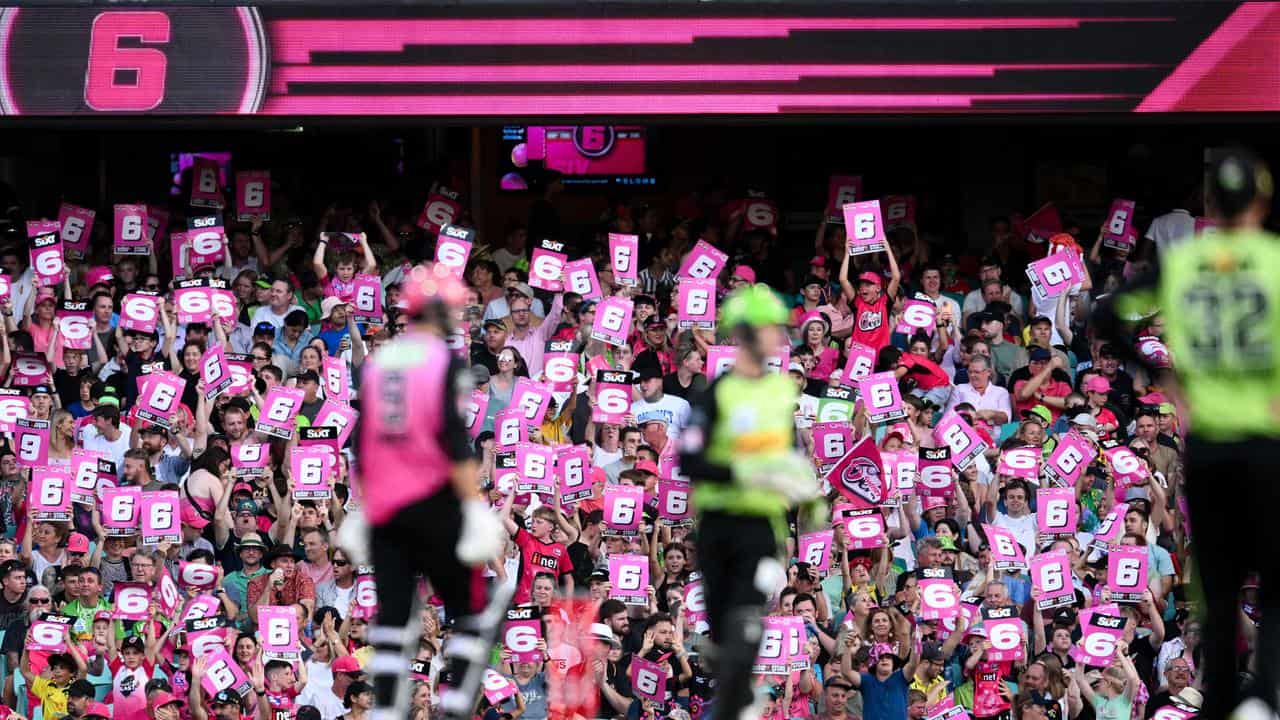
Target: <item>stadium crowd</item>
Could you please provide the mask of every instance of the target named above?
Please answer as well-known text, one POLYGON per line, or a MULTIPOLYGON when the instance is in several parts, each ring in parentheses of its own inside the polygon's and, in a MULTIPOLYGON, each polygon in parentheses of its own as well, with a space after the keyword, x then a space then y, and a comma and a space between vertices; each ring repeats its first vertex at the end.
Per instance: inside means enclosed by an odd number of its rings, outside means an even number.
MULTIPOLYGON (((733 358, 715 329, 715 302, 742 285, 766 283, 795 309, 776 366, 796 384, 795 443, 811 453, 827 502, 791 516, 784 575, 762 576, 772 598, 756 675, 766 719, 897 720, 935 717, 1147 719, 1166 706, 1194 717, 1201 634, 1188 593, 1189 546, 1178 408, 1133 357, 1161 358, 1161 308, 1134 319, 1130 347, 1094 335, 1091 304, 1199 228, 1188 209, 1174 209, 1117 234, 1049 214, 995 219, 975 251, 930 242, 911 207, 876 217, 882 247, 850 240, 837 207, 810 238, 781 228, 779 208, 762 198, 690 206, 681 218, 647 205, 618 206, 585 232, 562 230, 554 178, 526 221, 512 221, 500 237, 478 237, 464 208, 444 221, 418 209, 336 203, 309 217, 171 202, 148 209, 97 208, 97 217, 29 207, 0 248, 0 526, 1 718, 364 719, 373 705, 365 630, 377 611, 375 571, 339 540, 347 514, 359 506, 360 365, 404 328, 396 308, 398 284, 416 262, 435 260, 457 268, 471 290, 451 345, 471 369, 466 414, 487 493, 511 540, 485 571, 490 583, 515 585, 514 605, 475 714, 488 720, 560 717, 696 720, 714 711, 716 682, 694 542, 699 527, 677 451, 690 426, 690 402, 733 358)), ((432 717, 450 624, 424 585, 411 711, 414 720, 432 717)), ((1257 588, 1246 586, 1240 611, 1249 628, 1257 588)))

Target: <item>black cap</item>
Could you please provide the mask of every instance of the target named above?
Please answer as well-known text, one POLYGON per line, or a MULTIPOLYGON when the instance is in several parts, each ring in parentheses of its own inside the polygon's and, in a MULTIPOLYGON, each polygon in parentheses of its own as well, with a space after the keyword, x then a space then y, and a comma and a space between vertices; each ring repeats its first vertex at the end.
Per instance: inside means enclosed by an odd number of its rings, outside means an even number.
POLYGON ((126 636, 120 645, 122 650, 131 648, 140 651, 145 651, 145 643, 142 637, 135 635, 126 636))
POLYGON ((300 383, 306 381, 310 381, 319 383, 320 381, 319 375, 313 370, 305 370, 294 375, 295 380, 300 383))
POLYGON ((40 384, 40 385, 31 386, 30 393, 33 397, 36 394, 43 394, 52 395, 53 392, 49 385, 40 384))
POLYGON ((633 306, 646 305, 657 307, 657 302, 653 296, 646 294, 640 294, 632 297, 633 306))
POLYGON ((654 378, 662 378, 663 374, 660 362, 655 353, 651 350, 645 350, 637 355, 633 362, 632 371, 636 376, 636 382, 654 378))
POLYGON ((609 571, 602 569, 597 569, 590 574, 588 581, 589 583, 594 582, 609 582, 610 578, 609 571))
POLYGON ((72 683, 67 690, 67 695, 74 698, 91 697, 95 697, 95 689, 92 683, 84 679, 79 679, 72 683))
POLYGON ((210 703, 215 706, 233 704, 242 708, 241 695, 228 690, 223 690, 214 695, 210 703))
POLYGON ((1077 614, 1071 607, 1065 607, 1058 610, 1053 616, 1053 623, 1065 626, 1073 626, 1077 619, 1077 614))

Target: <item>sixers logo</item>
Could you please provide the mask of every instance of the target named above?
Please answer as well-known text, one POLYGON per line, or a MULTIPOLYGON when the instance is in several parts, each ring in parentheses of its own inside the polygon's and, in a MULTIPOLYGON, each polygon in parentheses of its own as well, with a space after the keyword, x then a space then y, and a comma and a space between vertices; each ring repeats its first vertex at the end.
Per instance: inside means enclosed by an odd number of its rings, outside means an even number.
POLYGON ((130 113, 183 114, 250 114, 258 111, 264 97, 269 63, 264 25, 256 9, 247 7, 120 8, 65 7, 30 8, 0 8, 0 115, 60 115, 130 113))
POLYGON ((855 495, 873 505, 880 505, 884 498, 884 491, 881 467, 870 459, 865 457, 853 457, 840 474, 840 481, 842 485, 855 495))
POLYGON ((858 324, 859 330, 864 331, 872 331, 882 327, 884 320, 883 313, 879 311, 865 311, 859 315, 858 324))

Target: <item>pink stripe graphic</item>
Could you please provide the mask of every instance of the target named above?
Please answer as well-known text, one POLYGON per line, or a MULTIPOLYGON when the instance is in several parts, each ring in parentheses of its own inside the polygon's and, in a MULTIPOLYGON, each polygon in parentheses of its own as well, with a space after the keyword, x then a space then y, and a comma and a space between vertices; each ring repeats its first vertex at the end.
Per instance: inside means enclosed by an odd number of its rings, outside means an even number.
POLYGON ((488 65, 370 66, 284 65, 273 68, 272 94, 287 94, 288 83, 335 83, 459 82, 472 83, 568 82, 715 82, 750 81, 795 82, 807 77, 853 78, 868 77, 993 77, 997 72, 1071 70, 1102 71, 1153 68, 1154 64, 1016 64, 994 65, 954 64, 875 64, 762 65, 744 64, 722 65, 535 65, 497 66, 488 65))
MULTIPOLYGON (((1179 110, 1238 110, 1242 107, 1179 108, 1180 103, 1204 77, 1214 71, 1221 61, 1265 22, 1280 8, 1269 2, 1247 2, 1240 7, 1200 45, 1138 105, 1134 112, 1169 112, 1179 110)), ((1243 109, 1276 110, 1274 93, 1258 93, 1257 77, 1251 76, 1240 80, 1241 93, 1258 102, 1263 107, 1243 109)), ((1242 67, 1237 70, 1243 76, 1257 71, 1268 72, 1268 67, 1242 67)), ((1271 68, 1280 61, 1280 57, 1272 57, 1271 68)), ((1276 41, 1272 38, 1271 47, 1276 48, 1276 41)))
POLYGON ((1025 18, 754 18, 525 19, 353 20, 280 20, 269 23, 274 63, 309 64, 313 52, 397 52, 411 44, 441 46, 490 45, 581 45, 692 44, 696 38, 725 37, 755 38, 787 36, 794 31, 814 30, 819 31, 941 31, 1075 29, 1084 23, 1174 22, 1174 17, 1115 17, 1081 18, 1065 17, 1025 18))
POLYGON ((330 115, 537 116, 582 114, 589 115, 684 115, 741 113, 746 114, 775 114, 791 107, 845 109, 920 109, 929 111, 972 108, 974 102, 1057 101, 1090 101, 1134 98, 1126 94, 863 95, 742 94, 738 95, 521 95, 325 96, 274 96, 267 99, 262 110, 263 114, 286 115, 326 114, 330 115))

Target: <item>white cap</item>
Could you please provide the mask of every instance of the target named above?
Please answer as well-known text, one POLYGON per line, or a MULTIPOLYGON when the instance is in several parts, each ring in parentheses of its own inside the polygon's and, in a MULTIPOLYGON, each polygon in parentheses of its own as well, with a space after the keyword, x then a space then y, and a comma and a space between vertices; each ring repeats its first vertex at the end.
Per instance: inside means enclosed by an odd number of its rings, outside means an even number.
POLYGON ((1095 418, 1090 414, 1081 412, 1070 419, 1071 424, 1095 430, 1099 427, 1095 418))

